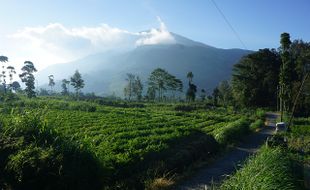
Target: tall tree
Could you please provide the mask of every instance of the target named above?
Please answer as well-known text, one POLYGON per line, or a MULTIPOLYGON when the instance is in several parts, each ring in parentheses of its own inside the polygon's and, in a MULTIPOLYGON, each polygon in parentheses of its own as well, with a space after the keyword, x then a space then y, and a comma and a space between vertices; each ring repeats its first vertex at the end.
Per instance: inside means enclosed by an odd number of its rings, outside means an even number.
POLYGON ((21 89, 21 87, 19 83, 20 82, 14 81, 11 85, 12 90, 16 92, 19 92, 21 89))
POLYGON ((175 99, 175 96, 176 92, 182 92, 183 90, 183 82, 179 79, 172 75, 168 73, 167 74, 167 81, 166 79, 167 85, 166 83, 167 89, 165 89, 171 91, 172 95, 172 98, 175 99))
POLYGON ((164 93, 168 91, 168 92, 174 96, 175 92, 178 91, 182 91, 183 87, 182 81, 169 73, 165 70, 161 68, 156 68, 158 69, 153 70, 148 80, 149 89, 155 90, 155 92, 157 91, 158 96, 158 100, 160 101, 163 99, 164 95, 164 93))
POLYGON ((191 102, 195 101, 196 97, 197 87, 195 84, 191 83, 189 83, 189 85, 188 89, 186 93, 186 97, 187 101, 193 101, 191 102))
POLYGON ((283 116, 283 112, 284 110, 288 111, 290 108, 291 99, 292 93, 292 87, 293 72, 294 70, 291 58, 290 52, 290 48, 291 44, 290 35, 287 33, 282 33, 281 35, 280 44, 281 44, 280 48, 280 52, 282 63, 280 70, 279 80, 280 92, 279 96, 280 98, 280 102, 281 120, 282 122, 283 116))
POLYGON ((133 85, 133 92, 136 97, 137 100, 140 101, 141 101, 142 97, 143 85, 139 77, 140 76, 136 76, 136 78, 133 85))
POLYGON ((9 87, 10 91, 12 88, 14 74, 16 74, 15 68, 12 66, 8 66, 7 69, 9 72, 9 76, 10 80, 9 87))
POLYGON ((147 90, 147 100, 150 101, 154 101, 156 96, 156 89, 154 87, 150 87, 150 85, 147 90))
POLYGON ((213 98, 213 103, 215 106, 218 105, 219 93, 218 87, 217 87, 215 88, 214 89, 212 94, 213 98))
POLYGON ((280 61, 280 57, 278 53, 273 49, 260 49, 259 51, 255 52, 244 57, 233 67, 232 84, 232 91, 234 99, 237 105, 245 107, 265 107, 276 106, 276 92, 277 90, 280 61))
POLYGON ((25 83, 26 86, 25 91, 28 97, 28 98, 32 98, 36 96, 36 94, 34 90, 35 88, 35 78, 33 74, 33 73, 37 71, 33 63, 29 61, 25 61, 24 64, 24 65, 21 70, 22 70, 22 74, 19 75, 19 78, 20 76, 22 82, 25 83))
POLYGON ((188 80, 189 78, 189 85, 188 89, 186 93, 186 99, 189 101, 195 101, 197 89, 197 87, 194 83, 193 85, 193 78, 194 76, 192 72, 188 72, 187 75, 188 80))
POLYGON ((206 93, 205 89, 201 89, 201 91, 200 96, 202 101, 205 101, 207 93, 206 95, 206 93))
POLYGON ((49 75, 48 77, 49 81, 49 84, 47 85, 49 85, 51 89, 51 94, 53 90, 53 88, 55 85, 54 76, 53 75, 49 75))
POLYGON ((295 64, 294 63, 295 69, 295 74, 293 82, 293 92, 292 97, 294 98, 295 108, 295 113, 298 115, 306 116, 310 115, 310 98, 309 94, 310 90, 310 77, 306 77, 310 70, 309 66, 310 62, 310 43, 305 42, 301 40, 294 40, 291 45, 290 50, 292 60, 295 64), (304 85, 302 85, 302 84, 304 80, 304 85), (301 88, 301 92, 299 94, 299 92, 301 88))
POLYGON ((125 88, 124 89, 124 94, 126 98, 127 96, 129 101, 130 101, 134 95, 134 85, 136 76, 134 74, 128 73, 127 72, 127 76, 126 81, 128 82, 125 88))
POLYGON ((61 86, 62 88, 62 93, 61 91, 62 95, 68 95, 69 94, 69 90, 68 87, 69 89, 68 85, 70 84, 70 81, 66 79, 63 79, 62 82, 61 86))
POLYGON ((230 104, 231 102, 232 104, 232 90, 230 84, 227 80, 225 80, 221 82, 220 83, 218 87, 219 93, 219 98, 224 106, 226 106, 230 104))
POLYGON ((85 85, 84 80, 83 80, 81 75, 78 70, 76 70, 73 76, 70 78, 71 84, 75 89, 76 91, 76 96, 79 101, 80 89, 82 89, 85 85))
POLYGON ((5 93, 6 91, 6 77, 5 72, 6 74, 5 67, 4 63, 8 62, 8 57, 4 56, 0 56, 0 61, 2 64, 2 69, 0 75, 0 81, 2 84, 4 91, 5 93))
POLYGON ((154 70, 153 70, 149 78, 149 82, 148 83, 151 88, 156 90, 158 93, 158 98, 160 101, 162 100, 163 92, 166 88, 166 85, 165 85, 167 73, 164 69, 158 68, 154 70))

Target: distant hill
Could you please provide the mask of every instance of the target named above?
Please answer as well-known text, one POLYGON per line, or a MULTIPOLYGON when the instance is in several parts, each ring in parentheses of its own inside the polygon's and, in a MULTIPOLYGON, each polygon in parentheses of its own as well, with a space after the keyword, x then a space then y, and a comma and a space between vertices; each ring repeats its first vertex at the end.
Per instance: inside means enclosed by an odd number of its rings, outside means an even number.
MULTIPOLYGON (((148 77, 151 71, 159 67, 165 69, 170 73, 183 80, 184 84, 184 91, 187 87, 186 73, 190 71, 194 72, 194 83, 200 88, 207 89, 208 94, 221 81, 230 78, 233 65, 239 61, 241 57, 250 53, 252 51, 239 49, 221 49, 206 45, 200 42, 196 42, 176 34, 172 34, 175 39, 176 43, 172 44, 150 45, 139 46, 131 50, 120 52, 115 51, 105 52, 85 57, 85 58, 68 63, 53 65, 41 71, 36 75, 41 84, 48 81, 47 76, 53 74, 56 80, 60 81, 64 78, 69 78, 77 69, 81 72, 86 84, 82 92, 94 92, 100 95, 109 95, 113 93, 117 95, 122 96, 125 83, 126 73, 132 73, 140 76, 146 86, 148 77)), ((56 90, 60 90, 60 83, 58 82, 55 87, 56 90)), ((47 87, 43 85, 41 87, 47 87)))

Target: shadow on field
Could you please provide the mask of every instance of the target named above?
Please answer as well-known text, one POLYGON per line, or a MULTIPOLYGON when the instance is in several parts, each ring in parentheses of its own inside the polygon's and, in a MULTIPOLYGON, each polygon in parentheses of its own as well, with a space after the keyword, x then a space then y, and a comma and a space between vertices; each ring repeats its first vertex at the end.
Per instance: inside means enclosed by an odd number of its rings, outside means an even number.
POLYGON ((200 159, 209 157, 213 154, 219 150, 219 145, 212 135, 208 135, 198 130, 194 130, 188 135, 179 138, 172 141, 168 142, 169 146, 167 149, 156 152, 151 152, 144 156, 143 160, 137 160, 125 166, 121 169, 119 174, 118 179, 122 178, 128 189, 145 189, 143 182, 157 178, 163 176, 168 173, 176 173, 181 172, 187 167, 196 161, 200 159))

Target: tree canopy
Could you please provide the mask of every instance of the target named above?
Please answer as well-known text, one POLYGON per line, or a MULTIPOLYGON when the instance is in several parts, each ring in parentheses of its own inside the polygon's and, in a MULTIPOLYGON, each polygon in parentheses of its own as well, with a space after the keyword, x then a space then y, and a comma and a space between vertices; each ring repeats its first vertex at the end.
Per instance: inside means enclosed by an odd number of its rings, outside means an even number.
POLYGON ((258 51, 253 53, 246 56, 241 59, 239 63, 234 66, 233 71, 232 80, 233 96, 237 103, 242 106, 248 106, 252 107, 259 106, 275 106, 277 101, 277 90, 279 71, 280 63, 281 65, 280 57, 277 51, 273 49, 261 49, 258 51))
POLYGON ((149 89, 155 90, 155 96, 157 90, 158 98, 161 101, 163 98, 164 93, 168 91, 172 92, 172 94, 177 91, 179 91, 181 92, 183 88, 183 84, 181 80, 172 75, 165 70, 160 68, 156 68, 158 69, 153 70, 148 80, 149 89))
POLYGON ((80 89, 84 88, 85 85, 84 80, 83 80, 81 75, 77 69, 74 74, 70 79, 71 85, 75 88, 76 92, 77 99, 78 98, 79 98, 80 89))
POLYGON ((35 97, 36 95, 35 90, 34 92, 35 86, 35 78, 33 74, 33 73, 37 71, 33 63, 29 61, 25 61, 24 64, 24 65, 21 70, 22 70, 22 74, 19 75, 21 79, 22 82, 25 83, 26 87, 25 91, 28 97, 31 98, 35 97))

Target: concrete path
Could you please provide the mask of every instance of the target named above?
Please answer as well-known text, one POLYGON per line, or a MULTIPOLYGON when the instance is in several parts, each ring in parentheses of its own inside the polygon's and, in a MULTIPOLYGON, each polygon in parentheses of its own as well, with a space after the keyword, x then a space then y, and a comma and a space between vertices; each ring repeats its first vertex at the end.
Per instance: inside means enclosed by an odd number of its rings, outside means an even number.
POLYGON ((265 141, 267 137, 272 135, 275 131, 275 125, 278 115, 274 113, 267 113, 266 116, 265 126, 259 131, 251 134, 243 139, 241 143, 228 152, 209 166, 200 170, 196 174, 186 181, 185 181, 175 188, 177 190, 203 190, 210 189, 212 183, 219 184, 226 176, 235 172, 238 165, 244 162, 251 154, 255 153, 258 149, 265 141))

